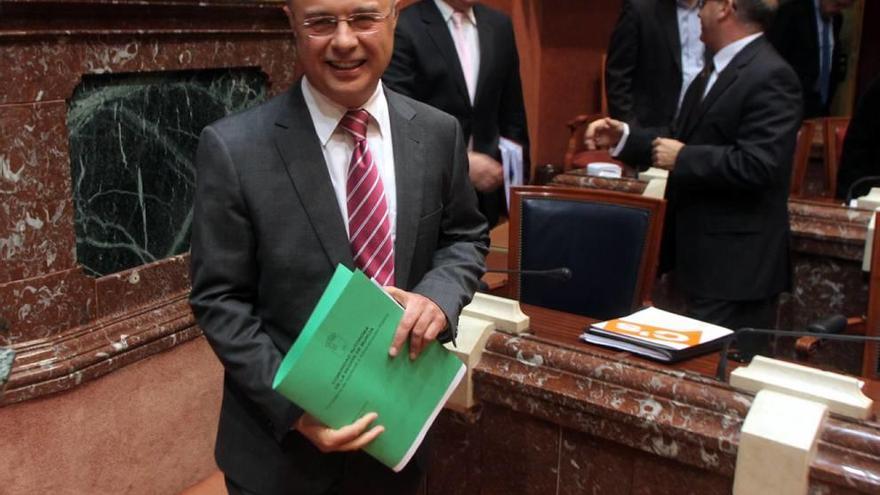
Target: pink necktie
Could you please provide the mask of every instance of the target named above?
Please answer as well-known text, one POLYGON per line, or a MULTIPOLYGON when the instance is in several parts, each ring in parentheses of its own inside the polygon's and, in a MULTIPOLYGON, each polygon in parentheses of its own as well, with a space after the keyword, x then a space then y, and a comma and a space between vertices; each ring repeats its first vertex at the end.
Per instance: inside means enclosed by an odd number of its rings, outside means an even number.
POLYGON ((473 65, 471 57, 470 48, 466 41, 463 24, 464 20, 464 13, 455 10, 452 15, 455 37, 455 43, 460 63, 465 79, 469 94, 472 95, 474 91, 473 70, 473 65))
POLYGON ((355 145, 349 167, 346 184, 350 242, 356 265, 367 275, 383 286, 394 284, 394 259, 388 206, 382 181, 376 165, 373 161, 366 138, 369 115, 365 109, 348 111, 339 125, 352 136, 355 145))

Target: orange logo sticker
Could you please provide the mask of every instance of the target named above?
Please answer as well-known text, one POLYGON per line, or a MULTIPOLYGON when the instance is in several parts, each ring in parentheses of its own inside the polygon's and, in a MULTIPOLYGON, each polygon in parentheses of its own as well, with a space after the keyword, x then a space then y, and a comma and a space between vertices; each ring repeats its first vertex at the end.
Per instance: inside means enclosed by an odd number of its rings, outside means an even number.
POLYGON ((605 330, 613 332, 632 336, 636 336, 650 340, 667 343, 681 344, 690 347, 700 343, 703 331, 697 330, 675 330, 651 326, 652 325, 632 323, 620 319, 609 321, 605 326, 605 330))

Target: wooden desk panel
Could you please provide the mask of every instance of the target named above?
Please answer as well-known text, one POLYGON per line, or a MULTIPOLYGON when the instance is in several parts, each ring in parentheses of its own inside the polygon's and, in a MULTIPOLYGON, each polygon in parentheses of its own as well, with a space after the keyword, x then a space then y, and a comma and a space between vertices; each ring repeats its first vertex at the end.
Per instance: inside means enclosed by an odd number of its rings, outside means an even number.
MULTIPOLYGON (((523 304, 522 309, 531 319, 531 331, 536 339, 581 352, 594 353, 609 359, 626 359, 631 362, 658 369, 687 371, 707 377, 715 377, 719 356, 717 352, 672 364, 664 364, 635 356, 629 353, 605 348, 580 341, 579 337, 588 325, 596 320, 580 316, 531 305, 523 304)), ((728 365, 729 372, 740 365, 732 360, 728 365)))

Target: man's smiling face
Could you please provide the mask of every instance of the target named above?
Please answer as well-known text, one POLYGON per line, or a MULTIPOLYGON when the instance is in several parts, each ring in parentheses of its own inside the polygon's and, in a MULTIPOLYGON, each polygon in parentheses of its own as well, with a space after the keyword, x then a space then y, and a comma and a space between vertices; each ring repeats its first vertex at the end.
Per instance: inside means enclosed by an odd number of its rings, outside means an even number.
POLYGON ((285 8, 296 37, 298 61, 310 83, 321 93, 337 103, 349 108, 361 107, 373 93, 392 56, 394 33, 397 17, 397 0, 292 0, 285 8), (383 18, 381 22, 376 23, 374 32, 360 32, 348 22, 339 22, 334 32, 326 35, 319 35, 307 27, 310 21, 325 17, 346 18, 355 14, 372 14, 383 18))

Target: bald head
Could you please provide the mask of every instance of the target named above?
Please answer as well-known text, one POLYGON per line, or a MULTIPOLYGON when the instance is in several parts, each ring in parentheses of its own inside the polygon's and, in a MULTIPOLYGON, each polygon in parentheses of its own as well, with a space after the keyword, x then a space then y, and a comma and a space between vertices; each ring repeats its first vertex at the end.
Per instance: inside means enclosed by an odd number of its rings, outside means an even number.
POLYGON ((745 24, 754 25, 761 31, 766 30, 772 22, 778 7, 778 0, 732 0, 734 5, 737 18, 745 24))

